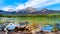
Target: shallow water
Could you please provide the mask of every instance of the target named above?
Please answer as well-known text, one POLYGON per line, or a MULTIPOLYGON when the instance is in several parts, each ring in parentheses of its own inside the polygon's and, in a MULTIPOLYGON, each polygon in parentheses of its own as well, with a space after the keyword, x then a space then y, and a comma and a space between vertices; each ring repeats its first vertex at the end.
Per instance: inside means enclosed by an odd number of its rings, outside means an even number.
POLYGON ((13 18, 6 18, 0 17, 0 23, 4 21, 6 22, 9 21, 18 22, 16 21, 21 22, 28 21, 30 23, 37 23, 41 25, 48 23, 52 24, 55 23, 60 23, 60 18, 53 18, 41 17, 25 17, 13 18))

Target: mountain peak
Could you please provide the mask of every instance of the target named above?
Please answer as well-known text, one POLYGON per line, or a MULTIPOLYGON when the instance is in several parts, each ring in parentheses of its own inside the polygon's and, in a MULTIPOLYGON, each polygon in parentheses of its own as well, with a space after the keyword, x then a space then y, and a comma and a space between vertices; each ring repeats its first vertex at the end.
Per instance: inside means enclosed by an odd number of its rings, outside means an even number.
POLYGON ((38 11, 36 9, 31 7, 28 7, 24 10, 28 10, 30 13, 38 11))
POLYGON ((41 12, 45 12, 49 10, 47 9, 45 9, 45 8, 41 10, 41 12))

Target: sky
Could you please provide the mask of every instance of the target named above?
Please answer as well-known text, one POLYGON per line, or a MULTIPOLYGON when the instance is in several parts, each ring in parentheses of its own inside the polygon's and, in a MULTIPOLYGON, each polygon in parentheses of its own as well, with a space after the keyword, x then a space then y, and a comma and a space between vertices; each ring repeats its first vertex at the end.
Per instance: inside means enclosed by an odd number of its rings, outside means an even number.
POLYGON ((39 9, 44 8, 55 10, 60 10, 60 0, 0 0, 0 10, 4 10, 7 11, 13 9, 11 10, 16 10, 21 9, 19 10, 24 9, 28 7, 31 7, 39 9))

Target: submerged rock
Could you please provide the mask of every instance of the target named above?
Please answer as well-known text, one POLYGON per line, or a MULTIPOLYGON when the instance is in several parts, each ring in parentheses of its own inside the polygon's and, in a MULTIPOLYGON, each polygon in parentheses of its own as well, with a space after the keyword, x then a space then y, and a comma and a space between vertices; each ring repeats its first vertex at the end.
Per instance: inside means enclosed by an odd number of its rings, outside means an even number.
POLYGON ((54 27, 50 25, 46 25, 42 28, 40 29, 43 31, 48 32, 52 32, 54 27))

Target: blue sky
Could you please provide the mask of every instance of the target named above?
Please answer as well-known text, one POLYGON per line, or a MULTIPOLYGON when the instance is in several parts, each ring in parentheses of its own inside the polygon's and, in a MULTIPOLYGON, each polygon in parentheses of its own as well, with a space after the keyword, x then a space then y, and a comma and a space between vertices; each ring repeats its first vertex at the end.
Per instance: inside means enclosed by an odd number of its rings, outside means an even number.
POLYGON ((1 9, 3 7, 11 6, 9 7, 14 7, 18 5, 19 4, 23 4, 29 0, 1 0, 0 3, 1 1, 0 5, 1 9))
POLYGON ((0 10, 6 10, 7 11, 11 9, 15 10, 27 8, 28 7, 39 8, 39 9, 44 8, 56 10, 60 10, 60 0, 0 0, 0 10))

